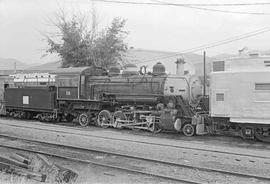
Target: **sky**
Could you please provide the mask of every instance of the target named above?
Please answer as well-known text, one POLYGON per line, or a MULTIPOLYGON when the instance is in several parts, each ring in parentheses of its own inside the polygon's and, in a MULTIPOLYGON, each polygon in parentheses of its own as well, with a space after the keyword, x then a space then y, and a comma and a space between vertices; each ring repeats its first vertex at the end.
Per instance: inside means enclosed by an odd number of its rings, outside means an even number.
MULTIPOLYGON (((226 11, 259 12, 269 13, 269 15, 254 15, 227 13, 208 11, 184 7, 174 6, 157 6, 107 3, 98 1, 84 0, 0 0, 0 58, 14 58, 29 64, 52 62, 59 59, 54 55, 50 55, 43 57, 48 46, 43 34, 56 32, 57 30, 50 21, 60 9, 64 10, 67 16, 74 14, 84 14, 90 17, 93 6, 97 14, 99 26, 100 30, 110 23, 114 17, 121 17, 127 20, 125 28, 129 33, 125 41, 131 46, 135 48, 154 50, 180 52, 184 50, 254 31, 262 28, 269 27, 270 18, 270 5, 256 6, 211 7, 204 7, 226 11)), ((265 50, 270 49, 270 31, 262 34, 213 48, 205 49, 208 56, 212 56, 224 53, 236 54, 240 48, 247 47, 252 50, 265 50)), ((118 1, 146 2, 155 3, 159 2, 180 3, 231 3, 268 2, 266 0, 187 0, 119 0, 118 1)), ((197 54, 202 54, 202 51, 198 51, 197 54)), ((88 21, 90 25, 91 17, 88 21)))

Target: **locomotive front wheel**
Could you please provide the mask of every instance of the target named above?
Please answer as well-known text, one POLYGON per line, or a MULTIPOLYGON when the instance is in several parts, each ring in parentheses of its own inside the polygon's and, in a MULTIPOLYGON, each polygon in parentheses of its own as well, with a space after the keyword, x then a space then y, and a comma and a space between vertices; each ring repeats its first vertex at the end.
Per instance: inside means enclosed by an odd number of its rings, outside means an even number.
POLYGON ((186 124, 186 126, 185 124, 182 130, 184 135, 187 136, 193 136, 195 133, 195 127, 194 126, 190 124, 186 124))
POLYGON ((79 124, 83 127, 87 126, 89 124, 90 120, 90 118, 88 114, 84 113, 82 113, 81 115, 80 113, 78 120, 79 120, 79 124))
POLYGON ((102 110, 98 115, 98 121, 97 121, 99 126, 104 127, 102 128, 106 128, 110 126, 111 124, 111 115, 109 111, 107 110, 102 110))

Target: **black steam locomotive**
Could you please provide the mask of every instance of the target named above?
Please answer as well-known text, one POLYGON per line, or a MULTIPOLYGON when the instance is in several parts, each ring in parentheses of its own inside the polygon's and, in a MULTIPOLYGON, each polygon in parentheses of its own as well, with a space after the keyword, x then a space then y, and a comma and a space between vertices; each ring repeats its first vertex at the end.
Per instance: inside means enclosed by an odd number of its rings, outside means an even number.
POLYGON ((94 67, 61 68, 51 73, 56 75, 55 81, 55 85, 49 85, 45 87, 31 86, 9 87, 5 88, 4 94, 6 115, 17 118, 28 119, 38 118, 41 121, 71 121, 76 118, 82 127, 91 124, 96 124, 102 127, 129 128, 134 129, 145 129, 154 132, 159 132, 160 130, 181 131, 187 136, 191 136, 195 134, 203 134, 205 130, 203 113, 208 110, 200 106, 202 95, 202 86, 199 80, 196 76, 184 75, 180 65, 179 70, 177 75, 170 75, 165 73, 165 66, 158 62, 153 68, 152 73, 146 73, 146 69, 144 66, 139 70, 134 64, 126 64, 123 71, 115 66, 110 68, 108 72, 100 67, 94 67))

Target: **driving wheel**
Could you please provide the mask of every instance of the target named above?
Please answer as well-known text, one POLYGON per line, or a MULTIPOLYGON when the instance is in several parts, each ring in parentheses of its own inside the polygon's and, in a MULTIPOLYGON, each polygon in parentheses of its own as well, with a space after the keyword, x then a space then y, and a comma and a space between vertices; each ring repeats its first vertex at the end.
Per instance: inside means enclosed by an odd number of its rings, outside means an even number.
POLYGON ((107 110, 102 110, 98 115, 98 125, 104 128, 106 128, 110 126, 111 124, 112 126, 111 121, 111 115, 109 111, 107 110))

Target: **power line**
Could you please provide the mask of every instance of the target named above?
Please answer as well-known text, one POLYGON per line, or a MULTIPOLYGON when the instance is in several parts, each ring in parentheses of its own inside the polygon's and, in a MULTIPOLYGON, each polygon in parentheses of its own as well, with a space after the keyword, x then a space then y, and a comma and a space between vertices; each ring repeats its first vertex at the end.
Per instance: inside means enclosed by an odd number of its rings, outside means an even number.
MULTIPOLYGON (((247 14, 256 15, 270 15, 270 13, 256 12, 247 12, 231 11, 215 9, 200 7, 198 6, 233 6, 264 5, 270 5, 270 3, 243 3, 223 4, 189 4, 185 3, 179 4, 172 3, 162 2, 158 0, 154 0, 158 3, 142 2, 127 1, 109 0, 93 0, 91 1, 96 1, 110 3, 126 4, 139 5, 148 5, 169 6, 176 6, 190 8, 203 10, 227 13, 247 14)), ((239 40, 250 37, 258 35, 270 31, 270 28, 264 28, 252 32, 240 35, 230 38, 212 43, 207 44, 197 47, 189 49, 184 50, 178 53, 175 53, 170 55, 148 59, 140 62, 137 62, 137 64, 142 63, 149 62, 155 60, 164 59, 172 57, 179 55, 182 55, 183 53, 199 51, 205 49, 214 47, 222 45, 239 40)))
MULTIPOLYGON (((168 3, 168 2, 165 4, 170 5, 187 6, 257 6, 266 5, 270 5, 270 3, 269 2, 255 3, 213 3, 209 4, 193 3, 168 3)), ((142 2, 126 1, 108 0, 93 0, 96 1, 109 2, 113 3, 130 4, 135 4, 152 5, 162 5, 162 3, 158 3, 142 2)))
POLYGON ((270 31, 270 28, 265 28, 263 29, 259 29, 262 31, 256 31, 252 32, 237 36, 227 39, 211 43, 196 47, 193 48, 180 51, 180 52, 169 55, 164 56, 162 57, 158 57, 149 59, 139 62, 137 62, 137 64, 142 63, 148 62, 156 60, 164 59, 173 57, 184 54, 185 53, 190 52, 194 52, 210 48, 226 44, 232 42, 240 40, 246 38, 254 36, 270 31))
POLYGON ((203 49, 209 46, 213 46, 212 45, 221 43, 233 40, 238 39, 242 37, 251 35, 264 32, 264 31, 268 31, 269 28, 263 28, 261 29, 260 29, 250 32, 235 36, 229 38, 214 42, 203 45, 189 49, 184 50, 181 52, 188 52, 190 50, 198 49, 203 48, 203 49))
MULTIPOLYGON (((153 3, 147 2, 137 2, 127 1, 109 0, 92 0, 95 1, 109 3, 125 4, 138 5, 143 5, 162 6, 175 6, 189 8, 193 9, 197 9, 205 11, 219 12, 226 13, 240 14, 255 15, 270 15, 270 13, 258 12, 248 12, 236 11, 232 11, 216 9, 200 7, 201 6, 241 6, 254 5, 256 4, 254 3, 249 3, 243 4, 245 3, 239 4, 185 4, 181 4, 162 2, 153 3)), ((270 5, 270 3, 257 3, 256 5, 270 5)))
POLYGON ((217 9, 207 8, 192 6, 181 6, 184 7, 194 9, 204 10, 206 11, 219 12, 226 13, 241 14, 256 15, 270 15, 270 13, 258 12, 249 12, 235 11, 221 10, 217 9))
MULTIPOLYGON (((206 4, 208 3, 204 4, 190 3, 184 3, 180 4, 180 3, 176 5, 191 6, 209 6, 207 7, 212 6, 255 6, 270 5, 270 3, 268 2, 264 2, 262 3, 216 3, 206 4)), ((175 4, 173 3, 167 3, 170 4, 175 4)))
MULTIPOLYGON (((234 11, 223 10, 217 9, 207 8, 195 6, 193 5, 194 6, 186 5, 182 5, 182 7, 190 8, 193 9, 197 9, 206 11, 219 12, 226 13, 241 14, 256 15, 270 15, 270 13, 258 12, 250 12, 234 11)), ((171 3, 164 2, 157 0, 153 0, 156 1, 158 3, 160 3, 166 5, 170 4, 171 3)))
POLYGON ((226 44, 243 39, 247 38, 268 32, 270 31, 270 26, 269 28, 265 28, 261 29, 251 32, 243 34, 226 39, 219 41, 211 43, 196 47, 180 51, 180 52, 168 55, 165 56, 152 58, 138 62, 134 63, 137 64, 149 62, 156 60, 165 59, 177 56, 182 55, 185 53, 192 52, 200 51, 206 49, 218 46, 226 44))

